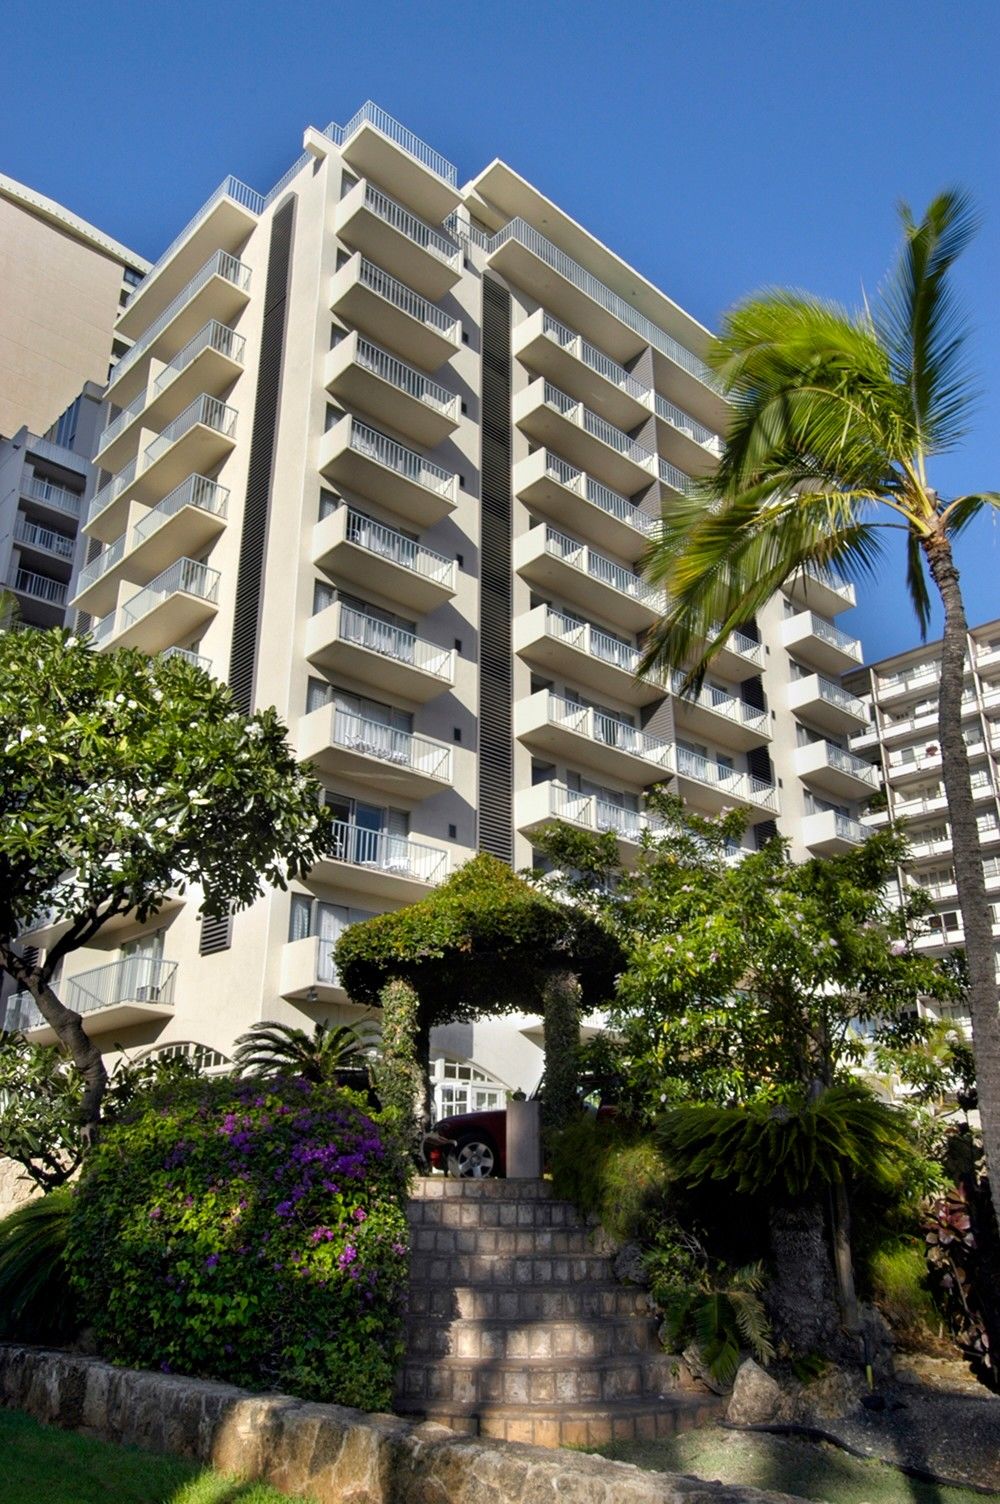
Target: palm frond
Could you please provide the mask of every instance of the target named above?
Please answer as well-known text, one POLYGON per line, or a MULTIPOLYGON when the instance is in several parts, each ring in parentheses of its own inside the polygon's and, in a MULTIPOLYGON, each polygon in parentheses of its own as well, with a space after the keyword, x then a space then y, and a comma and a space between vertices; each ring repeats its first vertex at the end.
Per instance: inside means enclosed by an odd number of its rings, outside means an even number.
POLYGON ((926 640, 931 617, 931 603, 927 583, 923 555, 918 534, 912 530, 907 535, 907 568, 906 579, 908 591, 919 624, 922 640, 926 640))
POLYGON ((986 506, 1000 511, 1000 492, 982 492, 956 498, 945 507, 942 513, 942 518, 948 531, 953 535, 958 535, 986 506))

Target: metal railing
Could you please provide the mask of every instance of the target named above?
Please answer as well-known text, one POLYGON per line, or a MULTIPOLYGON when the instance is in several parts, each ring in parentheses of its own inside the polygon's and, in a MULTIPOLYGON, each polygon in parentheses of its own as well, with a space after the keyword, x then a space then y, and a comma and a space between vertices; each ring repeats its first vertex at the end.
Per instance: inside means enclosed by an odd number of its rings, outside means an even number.
POLYGON ((119 563, 124 555, 127 539, 127 533, 123 532, 120 536, 102 550, 95 559, 81 569, 77 583, 77 595, 88 589, 108 572, 112 568, 119 563))
POLYGON ((452 675, 453 650, 441 648, 403 629, 381 621, 354 608, 341 604, 339 610, 339 634, 343 640, 424 671, 444 681, 450 682, 452 675))
POLYGON ((547 697, 548 718, 552 723, 564 726, 593 740, 664 768, 671 768, 673 747, 669 741, 646 733, 609 714, 549 692, 547 697))
POLYGON ((216 398, 203 392, 149 444, 144 451, 145 461, 144 469, 148 469, 155 462, 175 443, 194 426, 203 425, 211 428, 228 438, 234 434, 238 411, 216 398))
POLYGON ((359 281, 370 290, 409 316, 431 328, 451 337, 456 344, 460 342, 458 334, 459 321, 362 256, 359 267, 359 281))
POLYGON ((186 344, 178 354, 158 375, 152 385, 152 395, 157 395, 168 385, 205 349, 211 349, 238 364, 242 363, 245 347, 245 337, 218 320, 211 320, 186 344))
POLYGON ((645 405, 648 401, 649 389, 623 367, 588 342, 580 335, 555 319, 551 314, 543 312, 543 334, 550 336, 562 347, 567 349, 584 363, 611 383, 645 405))
POLYGON ((335 820, 333 824, 333 846, 329 854, 330 859, 381 871, 389 875, 409 878, 429 884, 437 883, 447 874, 447 853, 380 830, 368 829, 347 821, 335 820))
POLYGON ((129 305, 146 286, 197 224, 204 219, 217 202, 224 197, 229 197, 255 214, 261 213, 265 205, 265 197, 230 174, 221 183, 163 252, 131 294, 129 305))
POLYGON ((176 561, 122 606, 123 628, 147 614, 169 596, 179 592, 196 596, 210 603, 216 602, 220 575, 219 571, 189 558, 183 558, 176 561))
POLYGON ((405 732, 380 722, 334 707, 331 734, 333 745, 373 757, 447 783, 451 778, 452 749, 441 743, 414 733, 405 732))
POLYGON ((550 526, 545 526, 545 548, 547 552, 613 589, 632 598, 656 605, 662 598, 662 593, 639 576, 594 550, 550 526))
POLYGON ((714 788, 723 790, 734 798, 741 799, 778 813, 777 788, 767 781, 718 763, 701 754, 695 753, 686 748, 676 747, 676 768, 677 774, 714 788))
POLYGON ((695 484, 693 479, 675 465, 662 458, 658 459, 659 478, 662 482, 682 494, 692 494, 695 484))
POLYGON ((492 255, 511 240, 522 245, 651 345, 713 390, 718 390, 714 377, 700 359, 631 306, 522 219, 516 217, 483 243, 488 255, 492 255))
POLYGON ((556 781, 550 781, 547 785, 549 792, 549 811, 552 816, 597 832, 612 831, 622 839, 637 844, 640 840, 643 830, 661 828, 661 821, 642 812, 625 808, 599 796, 575 791, 556 781))
POLYGON ((879 777, 875 766, 828 741, 824 741, 826 765, 852 775, 876 789, 879 785, 879 777))
POLYGON ((113 609, 103 617, 93 622, 90 629, 90 634, 95 647, 99 648, 114 635, 116 628, 117 610, 113 609))
POLYGON ((372 101, 368 99, 346 125, 329 124, 323 133, 337 145, 342 147, 364 124, 369 124, 452 187, 457 186, 457 170, 451 163, 372 101))
POLYGON ((762 643, 735 629, 726 638, 725 645, 728 649, 737 653, 757 665, 762 665, 764 660, 764 648, 762 643))
POLYGON ((550 607, 545 607, 545 630, 546 634, 586 653, 589 657, 596 658, 633 675, 638 671, 639 652, 633 647, 590 625, 566 616, 550 607))
POLYGON ((96 454, 100 454, 144 409, 148 400, 147 392, 143 390, 105 426, 98 439, 96 454))
POLYGON ((142 356, 148 353, 154 342, 180 311, 212 277, 217 275, 243 291, 248 290, 251 276, 250 268, 237 257, 220 250, 215 252, 136 342, 119 360, 110 374, 108 390, 112 390, 125 372, 142 356))
POLYGON ((443 495, 455 492, 457 478, 455 472, 449 471, 373 429, 351 418, 350 447, 357 453, 374 460, 419 485, 443 495))
POLYGON ((716 456, 721 455, 723 444, 720 435, 698 422, 683 410, 658 393, 654 393, 654 411, 662 420, 682 434, 691 438, 716 456))
POLYGON ((72 977, 66 987, 66 1005, 78 1012, 85 1013, 127 1002, 140 1003, 144 1002, 172 1006, 177 963, 147 956, 135 955, 72 977))
POLYGON ((225 518, 227 513, 229 490, 215 481, 196 473, 189 476, 134 525, 129 546, 133 549, 159 529, 168 519, 186 506, 193 506, 202 511, 225 518))
POLYGON ((451 418, 458 419, 460 398, 424 374, 365 338, 358 336, 355 357, 357 364, 402 391, 451 418))
POLYGON ((460 248, 456 243, 405 208, 383 191, 366 180, 363 193, 364 206, 390 227, 446 265, 457 268, 461 255, 460 248))
POLYGON ((136 457, 118 472, 91 498, 86 517, 86 525, 92 524, 97 518, 134 481, 138 472, 138 461, 136 457))
POLYGON ((413 572, 450 588, 454 585, 455 561, 417 543, 403 534, 348 507, 345 537, 347 541, 413 572))
POLYGON ((694 693, 682 693, 685 677, 682 672, 673 670, 670 681, 672 692, 685 702, 702 707, 733 722, 740 723, 755 731, 766 734, 768 726, 768 713, 720 690, 707 685, 694 693))
POLYGON ((32 476, 23 489, 25 494, 29 497, 78 518, 81 512, 83 499, 82 494, 74 492, 36 476, 32 476))
POLYGON ((863 702, 839 685, 823 676, 818 674, 812 676, 816 680, 819 697, 829 703, 839 707, 862 719, 867 719, 867 710, 863 702))
POLYGON ((60 534, 34 523, 19 515, 14 530, 14 539, 16 543, 40 549, 64 559, 72 559, 75 551, 75 538, 60 534))
POLYGON ((159 656, 164 661, 174 658, 181 660, 210 673, 212 660, 208 657, 188 649, 172 646, 161 652, 159 656))
POLYGON ((844 815, 838 811, 834 811, 836 836, 857 843, 864 842, 870 833, 862 823, 844 815))
POLYGON ((805 577, 825 586, 839 594, 843 599, 850 599, 853 592, 853 588, 850 582, 845 580, 829 567, 816 564, 805 565, 802 572, 805 577))
POLYGON ((585 493, 586 499, 609 514, 614 516, 648 537, 655 533, 657 525, 656 520, 644 513, 636 506, 628 500, 588 475, 585 479, 585 493))
POLYGON ((64 605, 67 598, 67 584, 63 582, 39 575, 31 571, 20 568, 15 572, 13 581, 8 582, 8 588, 34 599, 57 605, 64 605))
POLYGON ((860 661, 863 655, 860 640, 813 612, 802 613, 808 617, 809 627, 812 634, 821 640, 841 650, 860 661))

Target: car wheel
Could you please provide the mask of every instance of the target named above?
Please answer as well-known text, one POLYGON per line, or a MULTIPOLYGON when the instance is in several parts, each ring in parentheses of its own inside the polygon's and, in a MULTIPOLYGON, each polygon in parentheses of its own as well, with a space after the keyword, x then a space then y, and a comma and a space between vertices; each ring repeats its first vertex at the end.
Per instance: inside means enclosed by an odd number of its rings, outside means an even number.
POLYGON ((454 1176, 465 1178, 485 1178, 498 1175, 496 1151, 491 1141, 483 1135, 470 1134, 458 1139, 454 1152, 449 1157, 449 1173, 454 1176))

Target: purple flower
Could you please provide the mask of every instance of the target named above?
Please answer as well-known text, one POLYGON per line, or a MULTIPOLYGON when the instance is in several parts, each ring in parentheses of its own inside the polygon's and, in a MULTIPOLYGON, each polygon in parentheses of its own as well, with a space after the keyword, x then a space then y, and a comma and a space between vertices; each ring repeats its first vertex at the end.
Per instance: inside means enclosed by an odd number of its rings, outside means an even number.
POLYGON ((323 1241, 332 1241, 335 1235, 332 1229, 326 1226, 319 1226, 310 1234, 310 1240, 313 1244, 317 1244, 323 1241))
POLYGON ((291 1216, 294 1209, 294 1203, 289 1199, 278 1204, 275 1209, 277 1216, 283 1218, 291 1216))
POLYGON ((338 1258, 338 1265, 341 1270, 347 1270, 355 1261, 357 1257, 357 1250, 353 1245, 347 1244, 338 1258))
POLYGON ((392 1245, 392 1252, 398 1256, 404 1256, 407 1252, 406 1246, 397 1242, 392 1245))
POLYGON ((206 1258, 204 1262, 204 1269, 209 1270, 214 1269, 220 1263, 220 1255, 216 1253, 213 1253, 206 1258))
POLYGON ((367 1219, 367 1213, 362 1207, 356 1207, 352 1214, 353 1217, 356 1222, 361 1223, 367 1219))
POLYGON ((158 1206, 151 1209, 149 1213, 149 1220, 154 1221, 162 1220, 162 1209, 158 1206))

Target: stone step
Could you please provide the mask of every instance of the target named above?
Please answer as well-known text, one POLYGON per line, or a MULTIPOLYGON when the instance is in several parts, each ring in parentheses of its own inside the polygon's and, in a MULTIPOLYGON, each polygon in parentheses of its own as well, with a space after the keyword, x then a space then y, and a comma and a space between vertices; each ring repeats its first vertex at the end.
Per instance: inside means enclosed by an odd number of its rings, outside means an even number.
POLYGON ((599 1254, 608 1257, 616 1253, 616 1243, 599 1227, 556 1228, 500 1227, 439 1227, 419 1225, 410 1229, 411 1250, 416 1253, 436 1253, 450 1257, 456 1254, 538 1256, 599 1254))
POLYGON ((601 1358, 567 1356, 510 1360, 472 1359, 445 1357, 421 1359, 407 1355, 397 1377, 397 1397, 406 1409, 420 1411, 428 1404, 476 1407, 485 1405, 588 1404, 638 1398, 659 1398, 678 1389, 684 1369, 676 1356, 660 1352, 601 1358))
POLYGON ((507 1200, 522 1201, 552 1198, 552 1183, 546 1180, 491 1178, 482 1179, 454 1178, 442 1175, 416 1176, 409 1191, 412 1200, 439 1200, 446 1199, 500 1201, 507 1200))
POLYGON ((657 1320, 650 1316, 614 1316, 590 1320, 560 1319, 528 1324, 515 1320, 440 1321, 412 1316, 408 1317, 406 1350, 409 1358, 458 1358, 499 1360, 538 1359, 557 1357, 587 1357, 639 1356, 659 1353, 656 1337, 657 1320))
POLYGON ((410 1255, 410 1287, 421 1284, 439 1286, 466 1284, 491 1286, 496 1284, 573 1286, 585 1282, 612 1283, 614 1278, 613 1261, 609 1256, 595 1253, 563 1255, 549 1253, 517 1255, 502 1253, 464 1253, 445 1254, 417 1250, 410 1255))
POLYGON ((511 1407, 507 1406, 454 1407, 430 1404, 422 1414, 457 1431, 553 1448, 563 1446, 593 1447, 615 1440, 658 1440, 721 1420, 725 1402, 708 1395, 678 1394, 656 1402, 625 1400, 605 1405, 511 1407))
POLYGON ((649 1297, 644 1290, 609 1280, 564 1288, 553 1286, 535 1287, 497 1283, 488 1287, 469 1285, 412 1285, 410 1292, 410 1314, 415 1318, 426 1317, 441 1321, 483 1321, 506 1320, 524 1322, 569 1320, 624 1316, 648 1317, 650 1313, 649 1297))
POLYGON ((552 1199, 506 1200, 449 1197, 435 1200, 411 1199, 408 1204, 408 1218, 411 1228, 431 1226, 445 1228, 527 1228, 550 1229, 568 1228, 591 1229, 595 1226, 569 1203, 552 1199))

